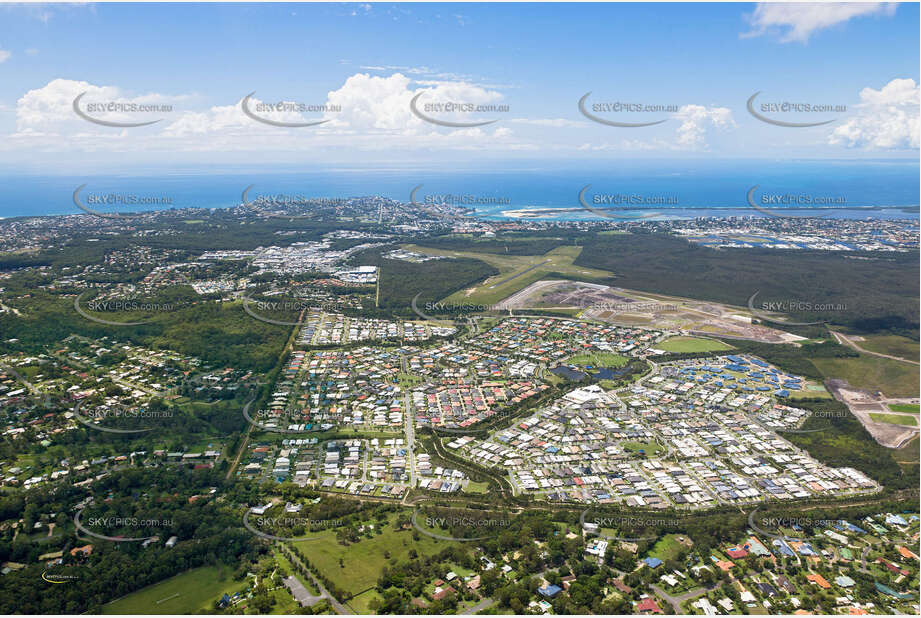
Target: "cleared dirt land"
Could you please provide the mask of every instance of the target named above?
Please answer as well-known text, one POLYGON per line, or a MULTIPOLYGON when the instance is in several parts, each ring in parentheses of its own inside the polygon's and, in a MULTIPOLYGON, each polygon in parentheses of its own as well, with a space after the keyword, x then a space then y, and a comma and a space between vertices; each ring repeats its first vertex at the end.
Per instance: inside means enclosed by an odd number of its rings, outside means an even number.
POLYGON ((534 282, 498 302, 497 309, 551 309, 555 311, 568 310, 581 317, 626 325, 643 326, 700 333, 705 341, 710 336, 746 339, 771 343, 794 342, 803 338, 786 332, 751 323, 751 316, 747 309, 710 302, 668 296, 581 281, 546 279, 534 282))
MULTIPOLYGON (((876 391, 863 390, 848 384, 846 380, 830 379, 826 382, 827 387, 838 400, 845 404, 871 434, 881 445, 891 448, 901 448, 918 435, 918 429, 917 422, 912 426, 879 421, 892 416, 902 416, 906 418, 917 418, 909 415, 896 415, 891 413, 887 405, 889 401, 885 396, 878 395, 876 391)), ((877 357, 873 360, 882 360, 877 357)))

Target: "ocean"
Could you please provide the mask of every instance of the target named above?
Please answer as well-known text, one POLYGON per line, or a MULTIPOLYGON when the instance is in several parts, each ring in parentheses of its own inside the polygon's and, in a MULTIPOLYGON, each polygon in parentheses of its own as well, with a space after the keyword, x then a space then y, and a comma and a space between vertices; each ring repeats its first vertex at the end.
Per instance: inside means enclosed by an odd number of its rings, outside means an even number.
POLYGON ((77 214, 83 212, 73 203, 74 190, 81 186, 80 199, 91 208, 114 213, 112 205, 87 203, 112 194, 135 203, 119 207, 123 211, 165 208, 223 208, 241 204, 243 190, 253 184, 249 199, 259 196, 344 197, 379 195, 402 201, 451 202, 474 208, 479 216, 496 220, 519 217, 525 209, 558 210, 541 214, 543 219, 555 220, 597 218, 580 205, 579 195, 594 208, 616 207, 632 214, 655 213, 660 220, 707 216, 760 216, 747 202, 748 192, 757 184, 753 200, 771 210, 794 208, 790 213, 801 214, 820 208, 823 216, 841 218, 919 219, 919 161, 764 161, 744 160, 740 161, 632 161, 580 167, 570 162, 504 170, 405 170, 341 169, 277 172, 209 171, 136 175, 48 176, 2 174, 5 190, 0 193, 0 217, 77 214))

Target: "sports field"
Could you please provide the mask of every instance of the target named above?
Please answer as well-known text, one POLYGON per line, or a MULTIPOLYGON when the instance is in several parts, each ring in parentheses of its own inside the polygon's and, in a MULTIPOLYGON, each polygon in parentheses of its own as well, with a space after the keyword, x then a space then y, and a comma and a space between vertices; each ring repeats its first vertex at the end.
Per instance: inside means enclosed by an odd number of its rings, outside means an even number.
POLYGON ((483 261, 497 268, 500 273, 473 287, 458 291, 443 301, 448 303, 493 305, 543 278, 550 273, 559 273, 565 276, 587 280, 611 278, 612 274, 607 271, 576 266, 572 263, 583 250, 578 246, 559 246, 542 255, 513 255, 479 252, 443 250, 410 244, 401 246, 407 250, 428 255, 471 258, 483 261))
POLYGON ((655 347, 669 352, 684 353, 719 351, 730 350, 732 347, 720 341, 711 339, 681 336, 672 337, 656 345, 655 347))
POLYGON ((233 581, 231 569, 224 567, 199 567, 185 572, 159 583, 147 587, 104 605, 101 609, 101 614, 175 614, 202 613, 213 608, 213 603, 225 593, 229 594, 246 588, 247 584, 243 581, 233 581))
POLYGON ((823 399, 833 399, 833 397, 822 385, 810 385, 805 390, 799 391, 791 391, 789 397, 790 400, 807 399, 814 399, 818 398, 823 399))

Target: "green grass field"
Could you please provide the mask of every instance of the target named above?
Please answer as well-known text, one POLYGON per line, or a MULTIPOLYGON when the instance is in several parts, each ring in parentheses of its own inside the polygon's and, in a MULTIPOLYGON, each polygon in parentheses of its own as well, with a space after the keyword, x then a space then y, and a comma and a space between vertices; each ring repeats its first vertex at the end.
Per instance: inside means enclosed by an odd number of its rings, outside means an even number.
POLYGON ((919 391, 919 374, 917 366, 897 361, 866 355, 853 358, 818 358, 810 360, 825 377, 845 379, 853 386, 857 388, 883 392, 886 396, 897 397, 916 397, 919 391))
POLYGON ((381 600, 380 594, 375 590, 369 590, 355 597, 348 602, 348 606, 359 614, 374 614, 374 613, 369 606, 372 600, 376 599, 381 600))
POLYGON ((231 594, 246 587, 246 582, 231 580, 231 569, 224 567, 201 567, 180 574, 162 582, 142 589, 105 605, 101 609, 101 614, 179 614, 200 613, 212 609, 214 601, 219 599, 225 593, 231 594))
POLYGON ((873 421, 913 427, 918 426, 918 421, 915 417, 904 415, 892 414, 870 413, 869 415, 873 421))
POLYGON ((582 248, 578 246, 559 246, 542 255, 514 255, 467 251, 456 251, 432 248, 411 244, 401 246, 407 250, 425 254, 454 257, 464 257, 483 261, 498 269, 500 273, 470 288, 456 292, 444 300, 449 303, 459 303, 492 305, 523 289, 529 285, 543 278, 549 273, 557 273, 589 281, 609 278, 613 275, 608 271, 576 266, 572 263, 580 255, 582 248))
POLYGON ((483 482, 479 482, 469 481, 467 485, 464 490, 467 493, 477 493, 482 494, 488 492, 489 487, 488 483, 483 482))
POLYGON ((670 352, 680 353, 691 352, 702 352, 730 350, 732 347, 720 341, 702 338, 681 336, 677 336, 668 339, 656 345, 657 348, 670 352))
POLYGON ((889 409, 894 412, 900 412, 913 413, 918 414, 921 410, 921 406, 918 404, 888 404, 889 409))
POLYGON ((275 602, 270 611, 270 615, 287 615, 296 614, 301 605, 294 599, 286 587, 283 586, 274 590, 269 593, 275 602))
POLYGON ((919 437, 917 435, 900 449, 894 452, 894 458, 904 470, 913 470, 918 467, 919 463, 918 457, 919 447, 919 437))
POLYGON ((657 541, 653 547, 649 552, 649 556, 656 557, 663 561, 675 559, 681 550, 682 546, 674 534, 668 534, 657 541))
MULTIPOLYGON (((324 530, 314 535, 318 540, 293 542, 307 557, 311 563, 340 588, 352 594, 356 594, 375 586, 380 575, 381 569, 393 559, 406 560, 410 549, 414 549, 421 555, 433 554, 448 546, 451 543, 420 534, 418 541, 414 541, 411 530, 394 531, 391 521, 383 525, 383 533, 345 546, 337 542, 334 529, 324 530)), ((424 519, 420 514, 420 521, 424 519)))
POLYGON ((867 350, 875 352, 912 360, 918 360, 919 356, 919 342, 903 337, 895 335, 871 335, 865 337, 863 341, 856 341, 857 345, 867 350))
POLYGON ((617 354, 604 352, 595 353, 579 354, 566 359, 568 363, 581 366, 597 368, 617 368, 625 366, 629 360, 628 358, 617 354))
POLYGON ((311 578, 305 577, 298 573, 296 571, 291 563, 284 554, 276 549, 273 551, 273 555, 279 567, 284 573, 295 576, 307 589, 313 595, 318 596, 320 593, 318 589, 311 578))
POLYGON ((789 397, 791 400, 804 399, 812 399, 816 398, 827 399, 833 399, 833 396, 820 384, 807 383, 806 389, 799 391, 791 391, 789 397))
POLYGON ((654 457, 658 455, 660 451, 664 450, 663 447, 656 442, 652 441, 648 442, 643 442, 630 441, 621 443, 621 447, 626 451, 631 452, 638 452, 642 449, 647 457, 654 457))

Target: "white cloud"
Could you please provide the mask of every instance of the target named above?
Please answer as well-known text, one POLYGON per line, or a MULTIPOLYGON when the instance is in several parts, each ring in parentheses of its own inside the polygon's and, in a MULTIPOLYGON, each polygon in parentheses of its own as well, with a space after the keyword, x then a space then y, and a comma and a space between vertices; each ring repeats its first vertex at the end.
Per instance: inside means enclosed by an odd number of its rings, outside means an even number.
POLYGON ((799 42, 806 43, 813 33, 844 23, 854 18, 871 15, 893 15, 896 10, 896 3, 833 3, 821 2, 807 3, 771 2, 758 4, 753 14, 745 16, 752 26, 752 31, 742 34, 743 37, 759 36, 768 33, 779 33, 781 42, 799 42))
MULTIPOLYGON (((421 92, 420 101, 445 102, 493 103, 502 99, 501 93, 463 82, 441 83, 433 87, 414 87, 411 78, 399 73, 384 77, 358 73, 347 78, 341 87, 313 100, 302 98, 284 101, 338 107, 340 111, 305 113, 259 110, 260 102, 278 103, 278 98, 267 101, 252 95, 249 107, 255 114, 268 119, 286 122, 303 122, 322 118, 330 122, 310 128, 271 127, 249 118, 242 112, 241 101, 196 109, 175 103, 196 98, 189 95, 167 97, 156 93, 127 97, 120 88, 67 79, 55 79, 44 86, 27 92, 16 102, 17 131, 0 142, 0 150, 43 150, 167 152, 218 152, 303 153, 305 144, 315 153, 333 150, 350 153, 392 150, 404 152, 493 148, 497 150, 526 148, 507 125, 507 112, 490 115, 501 121, 494 125, 461 129, 446 128, 425 122, 410 112, 410 100, 421 92), (106 120, 136 122, 160 118, 162 122, 142 128, 115 129, 91 124, 73 112, 73 99, 83 92, 87 93, 79 107, 86 109, 86 103, 106 101, 173 104, 173 111, 140 118, 141 114, 105 115, 106 120)), ((449 120, 464 119, 465 114, 433 114, 435 118, 449 120)))
POLYGON ((0 63, 4 62, 10 58, 12 54, 8 51, 6 50, 0 49, 0 63))
POLYGON ((578 121, 562 118, 516 118, 511 120, 511 122, 528 125, 554 127, 586 127, 590 126, 588 122, 578 121))
POLYGON ((736 126, 729 108, 688 104, 680 107, 678 112, 672 115, 670 121, 650 130, 660 132, 647 139, 622 139, 617 142, 583 143, 576 148, 581 151, 599 151, 620 152, 643 151, 697 151, 709 149, 708 138, 715 130, 724 130, 736 126), (674 119, 680 122, 672 135, 665 132, 674 127, 674 119))
MULTIPOLYGON (((502 94, 465 82, 440 82, 432 87, 413 90, 410 86, 412 79, 399 72, 387 77, 380 77, 359 73, 349 77, 340 89, 328 93, 328 104, 342 107, 340 113, 329 114, 331 126, 347 128, 351 130, 383 130, 409 134, 428 133, 434 132, 436 127, 416 117, 410 110, 410 103, 414 96, 423 92, 416 105, 423 110, 426 103, 443 103, 447 102, 481 104, 497 102, 502 99, 502 94)), ((440 120, 457 121, 472 121, 464 113, 446 114, 425 113, 440 120)), ((456 134, 465 135, 464 131, 456 134)))
MULTIPOLYGON (((17 102, 17 129, 22 132, 37 132, 42 133, 72 130, 86 130, 92 127, 87 121, 77 117, 73 110, 74 99, 82 93, 86 93, 80 103, 81 108, 86 109, 88 103, 106 103, 111 102, 124 103, 174 105, 191 97, 187 96, 169 96, 153 93, 129 97, 116 86, 98 86, 87 82, 59 78, 52 81, 43 87, 26 92, 17 102)), ((139 122, 158 119, 159 115, 155 113, 143 114, 113 112, 105 114, 104 119, 117 122, 139 122)))
POLYGON ((607 142, 596 144, 585 143, 579 146, 578 150, 585 152, 618 152, 641 151, 674 150, 674 145, 665 142, 658 138, 648 141, 633 139, 624 139, 616 143, 611 143, 607 142))
POLYGON ((372 10, 372 5, 367 3, 362 3, 357 5, 357 9, 353 9, 350 13, 351 16, 356 16, 360 14, 369 14, 372 10))
POLYGON ((913 79, 894 79, 878 90, 866 86, 860 93, 861 102, 857 107, 857 114, 842 125, 836 128, 829 137, 829 143, 833 145, 842 145, 851 148, 880 149, 919 149, 919 114, 921 114, 921 89, 913 79))
POLYGON ((703 149, 707 147, 707 135, 713 129, 721 130, 736 126, 729 108, 713 106, 709 107, 693 104, 681 106, 674 117, 681 121, 676 138, 678 147, 689 149, 703 149))

